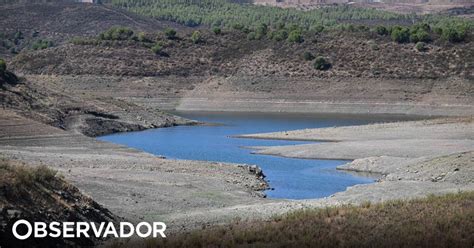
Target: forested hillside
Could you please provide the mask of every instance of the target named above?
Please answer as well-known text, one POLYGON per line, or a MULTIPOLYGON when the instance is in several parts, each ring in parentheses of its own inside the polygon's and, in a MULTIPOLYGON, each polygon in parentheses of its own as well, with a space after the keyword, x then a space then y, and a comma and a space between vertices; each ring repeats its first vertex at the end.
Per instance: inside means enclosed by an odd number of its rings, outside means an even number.
POLYGON ((283 23, 289 25, 297 25, 309 29, 317 28, 318 25, 332 26, 336 25, 341 20, 357 20, 368 19, 391 20, 411 20, 414 16, 396 14, 372 9, 352 8, 343 6, 317 9, 309 11, 302 11, 294 9, 283 9, 275 7, 261 6, 256 6, 248 4, 240 4, 224 0, 182 1, 158 0, 110 0, 113 5, 141 14, 165 20, 173 21, 190 26, 196 26, 202 24, 206 25, 230 27, 237 24, 248 26, 255 26, 261 23, 276 25, 283 23))
POLYGON ((355 31, 353 30, 367 31, 372 30, 382 35, 390 35, 394 41, 401 43, 410 42, 430 42, 436 36, 452 42, 459 42, 467 40, 472 32, 474 24, 473 20, 460 18, 447 14, 422 15, 408 14, 400 14, 368 8, 360 8, 349 6, 330 6, 306 11, 290 8, 285 9, 267 6, 257 6, 249 4, 241 4, 225 0, 183 1, 155 0, 141 0, 137 1, 125 0, 111 0, 111 4, 120 8, 157 19, 171 21, 193 27, 201 25, 213 28, 216 32, 220 32, 219 28, 229 28, 243 31, 248 34, 248 39, 260 39, 266 36, 272 39, 281 40, 289 39, 297 42, 301 42, 305 33, 317 33, 327 30, 355 31))

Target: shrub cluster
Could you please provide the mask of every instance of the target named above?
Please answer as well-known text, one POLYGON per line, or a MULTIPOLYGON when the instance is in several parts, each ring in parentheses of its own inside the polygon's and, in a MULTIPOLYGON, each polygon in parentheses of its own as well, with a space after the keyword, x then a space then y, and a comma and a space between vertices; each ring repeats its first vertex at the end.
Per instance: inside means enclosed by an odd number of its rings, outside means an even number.
POLYGON ((99 39, 104 40, 128 40, 133 38, 134 36, 134 32, 130 28, 124 27, 113 27, 108 30, 104 32, 99 35, 99 39))
POLYGON ((452 42, 460 42, 465 41, 467 37, 469 32, 469 31, 473 29, 466 23, 462 23, 450 22, 452 23, 448 23, 440 25, 435 28, 435 32, 440 35, 445 40, 452 42))
POLYGON ((468 22, 464 21, 450 21, 448 22, 438 23, 434 28, 429 24, 425 22, 416 24, 411 26, 404 27, 400 26, 395 26, 388 28, 381 26, 376 27, 374 31, 380 35, 386 35, 390 34, 392 40, 401 43, 406 43, 411 42, 415 43, 419 42, 423 42, 427 43, 433 41, 433 34, 437 34, 443 39, 450 42, 461 42, 466 40, 468 36, 472 29, 472 25, 468 22))
POLYGON ((32 45, 32 49, 35 50, 41 50, 54 46, 53 42, 51 41, 39 39, 40 40, 35 41, 32 45))
POLYGON ((410 32, 409 28, 405 27, 396 26, 391 29, 391 39, 399 43, 406 43, 410 41, 410 32))

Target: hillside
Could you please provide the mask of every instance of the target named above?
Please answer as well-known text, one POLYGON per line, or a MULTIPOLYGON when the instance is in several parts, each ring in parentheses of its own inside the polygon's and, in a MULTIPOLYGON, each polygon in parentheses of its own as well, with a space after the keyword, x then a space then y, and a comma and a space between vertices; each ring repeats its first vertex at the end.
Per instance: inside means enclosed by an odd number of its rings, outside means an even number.
MULTIPOLYGON (((427 51, 417 51, 413 43, 395 43, 389 37, 365 32, 327 32, 305 37, 302 43, 283 42, 266 39, 248 40, 245 33, 237 31, 225 31, 219 35, 201 29, 201 41, 194 45, 188 32, 178 32, 178 39, 169 40, 162 34, 148 33, 150 39, 162 42, 161 54, 156 54, 149 48, 153 43, 126 41, 104 42, 100 44, 88 41, 81 43, 71 43, 39 51, 24 52, 9 62, 12 69, 26 75, 43 75, 34 79, 43 84, 53 84, 67 91, 105 97, 111 96, 132 101, 149 107, 176 108, 175 102, 164 99, 180 99, 178 107, 200 107, 199 103, 193 102, 187 103, 186 99, 209 97, 230 101, 232 99, 276 99, 335 102, 427 104, 440 105, 444 104, 467 105, 473 103, 472 70, 474 51, 469 41, 452 44, 440 40, 427 44, 427 51), (305 52, 315 57, 321 56, 331 63, 331 68, 327 70, 314 69, 314 60, 305 60, 305 52), (124 76, 129 79, 125 80, 118 78, 124 76), (44 75, 54 75, 48 78, 44 75)), ((220 100, 216 102, 202 105, 203 110, 220 105, 220 100)), ((442 114, 448 113, 443 109, 442 114)))
POLYGON ((349 4, 353 6, 374 8, 383 10, 409 14, 412 13, 422 13, 424 14, 441 12, 455 8, 471 8, 474 6, 472 1, 466 0, 383 0, 379 1, 367 0, 356 0, 354 1, 344 0, 279 0, 253 0, 255 5, 276 6, 286 8, 296 8, 304 10, 308 10, 322 7, 322 6, 334 4, 340 4, 342 5, 349 4))
MULTIPOLYGON (((179 235, 164 241, 163 245, 202 246, 220 246, 216 233, 231 243, 250 246, 292 239, 297 246, 312 245, 309 241, 327 236, 328 246, 347 239, 349 245, 363 245, 374 241, 396 245, 423 245, 423 238, 441 245, 452 244, 442 235, 449 226, 458 247, 471 243, 473 193, 466 193, 422 200, 374 205, 363 202, 370 200, 374 204, 382 201, 472 190, 472 162, 471 121, 462 121, 474 114, 474 22, 453 12, 436 15, 401 14, 353 6, 327 6, 306 11, 252 5, 245 1, 208 0, 194 1, 146 0, 109 0, 105 5, 72 3, 65 1, 40 1, 7 0, 0 3, 0 157, 25 161, 0 160, 0 247, 8 226, 18 213, 27 218, 35 216, 48 220, 65 220, 116 221, 120 216, 131 222, 164 221, 172 234, 248 218, 262 221, 231 225, 232 231, 217 228, 184 237, 179 235), (91 137, 113 133, 182 125, 203 124, 165 112, 177 110, 194 111, 332 113, 374 115, 381 114, 433 116, 463 116, 440 120, 357 126, 351 129, 357 138, 386 137, 387 140, 304 144, 294 147, 290 154, 309 154, 307 158, 358 159, 341 168, 356 171, 382 165, 385 174, 374 183, 355 185, 328 198, 297 201, 267 199, 263 191, 270 188, 261 169, 253 165, 174 159, 103 141, 91 137), (268 222, 263 221, 296 209, 334 206, 362 204, 359 208, 349 206, 302 212, 268 222), (393 138, 394 130, 406 138, 399 142, 393 138), (433 231, 433 236, 417 231, 423 228, 433 231), (352 153, 340 158, 337 151, 352 153), (411 237, 406 243, 400 241, 403 237, 411 237), (410 215, 415 208, 421 215, 410 215), (81 194, 80 189, 95 200, 81 194)), ((336 134, 347 135, 346 128, 321 128, 326 141, 336 134)), ((77 245, 89 245, 97 240, 79 240, 77 245)), ((189 137, 199 139, 190 128, 189 137)), ((266 148, 285 151, 284 146, 266 148)), ((160 152, 163 146, 150 144, 160 152)))
POLYGON ((24 241, 19 241, 13 237, 10 231, 14 222, 20 219, 24 219, 31 222, 38 221, 48 222, 53 221, 76 221, 97 222, 119 221, 118 217, 111 213, 89 197, 82 194, 79 189, 67 182, 58 175, 57 172, 44 166, 32 167, 17 161, 0 158, 0 245, 7 247, 14 246, 21 247, 25 246, 34 247, 65 247, 90 246, 99 241, 94 238, 88 238, 84 237, 70 240, 49 238, 41 239, 28 239, 24 241))
MULTIPOLYGON (((71 131, 84 134, 90 136, 97 136, 116 132, 133 131, 167 126, 196 124, 195 122, 153 109, 147 109, 132 103, 114 100, 110 98, 98 100, 85 97, 65 94, 53 87, 32 81, 24 78, 16 79, 13 83, 5 80, 5 76, 0 75, 0 107, 12 110, 21 115, 43 123, 71 131)), ((6 72, 11 77, 16 77, 12 72, 6 72)))
POLYGON ((46 3, 22 3, 0 4, 0 57, 11 57, 25 48, 30 49, 39 39, 43 40, 50 41, 54 44, 60 44, 76 36, 94 36, 108 29, 113 26, 127 26, 139 30, 151 32, 159 31, 171 26, 175 28, 180 27, 176 24, 156 21, 148 18, 141 17, 131 13, 102 5, 74 3, 71 1, 49 1, 46 3))
MULTIPOLYGON (((236 25, 231 21, 218 27, 186 27, 173 24, 176 36, 170 37, 163 28, 169 26, 168 22, 135 15, 109 6, 66 3, 53 4, 1 5, 3 26, 13 30, 38 30, 36 36, 18 39, 18 49, 23 48, 19 54, 10 53, 6 56, 9 69, 26 78, 25 85, 58 91, 79 103, 85 99, 104 109, 111 108, 110 99, 125 100, 135 108, 215 110, 219 105, 222 109, 254 111, 251 106, 242 106, 241 102, 260 102, 264 111, 286 111, 406 113, 436 115, 458 115, 471 112, 473 70, 472 23, 462 19, 440 16, 424 17, 429 25, 419 24, 404 28, 392 24, 406 21, 411 17, 378 11, 341 8, 328 9, 323 16, 312 17, 294 9, 286 15, 278 9, 259 7, 243 6, 242 21, 250 22, 254 19, 272 21, 270 25, 256 23, 252 26, 236 25), (327 19, 323 26, 281 25, 273 22, 287 18, 318 24, 321 19, 327 19), (124 37, 102 37, 110 26, 119 27, 124 37), (314 68, 318 57, 323 58, 325 69, 314 68), (53 13, 58 13, 60 22, 51 23, 53 13), (378 20, 387 22, 384 27, 371 25, 378 20), (275 101, 294 102, 287 105, 275 101), (28 43, 43 41, 35 46, 28 43), (369 24, 350 24, 365 21, 369 24), (26 9, 25 15, 18 14, 26 9)), ((192 5, 177 6, 172 4, 165 6, 161 11, 176 10, 174 19, 189 16, 196 19, 204 14, 198 11, 220 0, 210 1, 198 6, 192 5)), ((140 127, 122 129, 135 130, 147 127, 171 125, 180 121, 164 122, 146 119, 146 113, 137 117, 126 114, 123 118, 134 125, 139 122, 140 127)), ((229 15, 225 12, 202 22, 206 23, 229 15)), ((63 123, 64 119, 55 117, 44 123, 63 123)), ((83 113, 110 113, 106 111, 79 110, 83 113)), ((132 11, 153 16, 156 12, 142 13, 131 5, 132 11)), ((93 119, 119 116, 119 114, 101 115, 93 119)), ((75 111, 61 111, 60 116, 67 116, 75 111)), ((111 111, 127 113, 122 107, 111 111)), ((54 124, 58 126, 78 126, 74 125, 54 124)), ((114 126, 108 130, 122 130, 114 126)), ((150 5, 150 12, 157 9, 150 5)))

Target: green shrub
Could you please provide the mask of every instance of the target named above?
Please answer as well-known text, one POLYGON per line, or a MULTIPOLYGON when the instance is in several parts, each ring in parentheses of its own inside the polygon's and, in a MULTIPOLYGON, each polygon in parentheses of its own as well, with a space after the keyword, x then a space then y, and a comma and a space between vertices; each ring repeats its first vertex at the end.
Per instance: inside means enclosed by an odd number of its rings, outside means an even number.
POLYGON ((391 33, 391 39, 399 43, 406 43, 410 41, 410 33, 408 28, 396 26, 397 27, 392 28, 391 33))
POLYGON ((378 26, 375 28, 375 32, 380 35, 383 35, 384 36, 389 34, 389 30, 384 26, 378 26))
POLYGON ((251 32, 247 35, 247 39, 250 40, 255 40, 257 36, 255 32, 251 32))
POLYGON ((101 42, 95 39, 91 39, 80 37, 75 37, 70 41, 75 45, 97 45, 101 42))
POLYGON ((271 33, 271 38, 276 41, 282 41, 286 39, 287 39, 288 35, 288 32, 285 30, 277 30, 279 31, 275 31, 271 33))
POLYGON ((2 74, 2 75, 6 72, 7 66, 5 60, 1 59, 0 59, 0 74, 2 74))
POLYGON ((325 27, 322 25, 317 25, 313 26, 309 29, 312 31, 317 32, 315 33, 320 33, 324 31, 325 27))
POLYGON ((245 26, 239 23, 234 23, 236 24, 232 25, 232 28, 236 30, 242 30, 244 27, 245 26))
POLYGON ((132 38, 134 33, 130 28, 124 27, 113 27, 108 30, 104 32, 99 35, 99 39, 104 40, 128 40, 132 38))
POLYGON ((304 41, 303 37, 301 33, 302 32, 298 30, 295 30, 291 31, 288 37, 288 41, 291 42, 296 43, 300 43, 304 41))
POLYGON ((156 54, 161 54, 162 50, 163 50, 163 46, 159 43, 156 43, 155 45, 151 47, 151 51, 156 54))
POLYGON ((250 33, 251 31, 248 27, 244 27, 241 31, 246 34, 250 33))
POLYGON ((24 39, 24 36, 22 32, 21 31, 17 31, 14 36, 14 39, 17 40, 24 39))
POLYGON ((35 41, 32 45, 32 49, 35 50, 41 50, 54 46, 53 42, 52 41, 44 40, 40 40, 42 39, 35 41))
POLYGON ((424 51, 428 50, 428 49, 425 42, 417 42, 415 46, 415 48, 417 51, 424 52, 424 51))
POLYGON ((313 60, 315 58, 313 54, 312 53, 307 51, 308 52, 304 52, 303 56, 304 60, 309 61, 313 60))
POLYGON ((170 28, 166 28, 164 32, 166 37, 169 39, 174 39, 176 38, 176 34, 177 34, 176 30, 170 28))
POLYGON ((255 31, 255 38, 257 39, 261 39, 266 35, 267 35, 268 30, 268 26, 265 24, 261 24, 259 25, 258 25, 255 31))
POLYGON ((418 42, 429 42, 431 41, 431 37, 429 33, 431 32, 431 28, 428 24, 424 23, 420 24, 418 24, 411 27, 410 30, 410 41, 415 43, 418 42))
POLYGON ((140 32, 139 34, 138 32, 137 39, 138 41, 143 42, 150 42, 150 38, 149 40, 148 38, 144 32, 140 32))
POLYGON ((289 27, 287 28, 289 32, 294 31, 298 31, 302 32, 303 30, 303 28, 296 24, 292 24, 287 26, 289 27))
POLYGON ((275 24, 274 23, 274 28, 278 30, 284 29, 285 27, 285 23, 283 22, 279 22, 275 24))
POLYGON ((442 35, 443 31, 443 28, 439 27, 436 27, 433 29, 434 33, 435 33, 439 35, 442 35))
POLYGON ((410 35, 410 41, 414 43, 419 42, 430 42, 431 40, 431 38, 428 32, 424 31, 425 30, 417 29, 419 30, 412 31, 410 35))
POLYGON ((217 27, 214 27, 213 30, 214 34, 218 35, 222 33, 222 32, 221 28, 217 27))
POLYGON ((320 57, 317 57, 313 65, 315 69, 322 70, 328 70, 332 66, 324 57, 318 56, 320 57))
POLYGON ((191 34, 191 39, 194 44, 196 44, 202 42, 202 36, 200 32, 198 31, 194 31, 192 35, 191 34))
POLYGON ((452 26, 447 26, 442 28, 442 35, 441 33, 442 38, 451 42, 461 42, 465 40, 467 36, 468 31, 468 27, 464 25, 450 25, 452 26))

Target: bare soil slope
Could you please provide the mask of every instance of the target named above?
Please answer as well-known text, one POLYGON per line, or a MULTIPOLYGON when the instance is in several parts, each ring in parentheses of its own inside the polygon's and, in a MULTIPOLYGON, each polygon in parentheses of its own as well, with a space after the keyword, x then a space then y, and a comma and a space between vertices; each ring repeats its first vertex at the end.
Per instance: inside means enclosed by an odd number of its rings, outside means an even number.
POLYGON ((41 122, 53 126, 90 136, 96 136, 116 132, 133 131, 151 128, 164 127, 178 125, 190 125, 197 124, 197 122, 189 120, 169 114, 163 112, 156 109, 147 109, 132 103, 116 100, 112 98, 104 98, 100 100, 88 98, 87 96, 72 94, 66 94, 59 89, 55 89, 54 86, 33 82, 24 78, 17 79, 13 82, 7 82, 4 76, 0 76, 0 105, 4 108, 12 110, 21 115, 41 122))
POLYGON ((8 160, 1 158, 0 164, 0 245, 7 247, 21 247, 25 246, 34 247, 55 247, 60 246, 64 247, 83 246, 91 246, 98 241, 94 238, 88 238, 84 237, 70 240, 49 238, 39 239, 28 239, 24 241, 20 241, 12 236, 11 229, 13 224, 18 220, 23 219, 27 220, 31 223, 36 221, 47 222, 55 221, 59 222, 66 221, 103 222, 114 222, 120 219, 111 213, 88 196, 83 195, 76 187, 70 184, 63 179, 52 170, 43 166, 35 167, 28 166, 17 161, 12 160, 8 160))
POLYGON ((384 37, 369 37, 359 34, 330 33, 307 38, 302 44, 292 44, 265 40, 259 41, 248 41, 243 34, 233 32, 217 36, 203 30, 204 43, 193 44, 186 32, 180 34, 178 40, 169 40, 158 34, 157 39, 164 40, 164 56, 155 54, 142 43, 116 42, 112 45, 79 45, 69 44, 34 52, 26 52, 14 58, 10 63, 10 67, 30 78, 39 74, 56 76, 49 78, 43 76, 37 79, 46 84, 53 83, 67 92, 90 94, 102 97, 120 97, 146 106, 188 110, 220 110, 325 112, 362 113, 372 112, 383 113, 402 113, 444 115, 468 115, 474 113, 473 106, 474 85, 472 68, 474 52, 470 43, 455 44, 432 43, 428 52, 417 52, 411 44, 397 44, 384 37), (313 69, 313 62, 303 60, 303 54, 308 51, 316 55, 326 56, 332 62, 332 69, 325 71, 313 69), (260 110, 244 105, 250 102, 262 103, 260 110), (125 81, 118 76, 128 76, 125 81), (340 107, 336 103, 349 104, 340 107))

